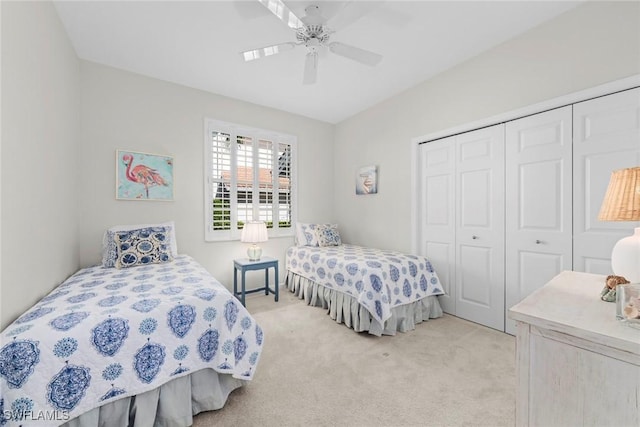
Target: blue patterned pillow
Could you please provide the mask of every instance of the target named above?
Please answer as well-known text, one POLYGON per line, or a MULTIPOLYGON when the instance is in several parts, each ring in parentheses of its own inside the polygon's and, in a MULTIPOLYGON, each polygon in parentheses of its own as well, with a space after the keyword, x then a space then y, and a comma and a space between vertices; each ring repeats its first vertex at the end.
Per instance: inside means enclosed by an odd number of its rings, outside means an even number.
POLYGON ((168 232, 160 227, 147 228, 127 231, 114 232, 114 240, 116 244, 117 252, 115 263, 115 268, 124 268, 155 263, 162 263, 172 261, 173 258, 168 240, 168 232))
POLYGON ((116 233, 126 231, 131 231, 135 229, 150 229, 154 231, 158 231, 165 232, 167 236, 167 240, 165 243, 170 246, 172 257, 177 256, 177 253, 174 240, 175 236, 173 227, 167 223, 162 224, 145 226, 129 226, 113 227, 105 231, 103 238, 103 253, 102 266, 108 268, 115 267, 116 262, 118 255, 118 246, 115 240, 116 233))
POLYGON ((330 246, 338 246, 342 244, 340 235, 337 228, 337 224, 319 224, 316 228, 316 233, 319 246, 323 247, 330 246))

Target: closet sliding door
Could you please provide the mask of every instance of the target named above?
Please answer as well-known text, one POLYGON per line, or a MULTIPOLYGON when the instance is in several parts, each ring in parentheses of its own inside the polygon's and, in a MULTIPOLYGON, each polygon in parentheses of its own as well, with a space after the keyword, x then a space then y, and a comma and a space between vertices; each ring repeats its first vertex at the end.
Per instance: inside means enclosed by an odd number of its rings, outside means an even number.
POLYGON ((504 327, 504 167, 504 125, 501 124, 461 134, 456 137, 456 192, 457 196, 456 217, 456 274, 455 278, 456 316, 503 331, 504 327))
POLYGON ((446 293, 439 300, 445 312, 500 330, 504 330, 504 124, 490 127, 422 144, 419 151, 420 196, 418 218, 420 218, 419 253, 429 258, 437 273, 446 293))
POLYGON ((440 296, 439 301, 444 311, 456 315, 454 282, 455 278, 455 208, 456 204, 455 183, 455 137, 448 137, 443 139, 421 144, 419 148, 419 185, 420 191, 418 213, 420 231, 419 236, 418 248, 419 254, 428 257, 438 275, 441 284, 446 295, 440 296))
POLYGON ((575 213, 574 228, 574 270, 606 275, 612 274, 610 258, 612 248, 619 239, 633 234, 633 229, 640 226, 640 222, 598 222, 597 217, 607 188, 612 170, 640 166, 640 88, 637 88, 574 104, 574 209, 575 213))
POLYGON ((508 122, 506 126, 506 258, 505 331, 513 335, 516 331, 515 322, 506 317, 508 309, 539 288, 562 271, 572 270, 572 107, 568 106, 508 122))

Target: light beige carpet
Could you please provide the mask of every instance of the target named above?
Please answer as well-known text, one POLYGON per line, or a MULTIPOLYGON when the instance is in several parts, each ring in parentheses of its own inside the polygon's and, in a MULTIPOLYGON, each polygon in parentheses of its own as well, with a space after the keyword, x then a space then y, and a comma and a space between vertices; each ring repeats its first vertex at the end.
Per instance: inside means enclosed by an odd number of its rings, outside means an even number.
POLYGON ((255 296, 247 299, 247 306, 265 331, 264 349, 253 381, 232 393, 223 409, 196 415, 193 426, 513 426, 515 421, 515 339, 511 336, 449 315, 417 325, 416 330, 394 336, 376 337, 356 332, 331 320, 323 309, 308 306, 283 288, 280 302, 275 303, 271 297, 255 296))

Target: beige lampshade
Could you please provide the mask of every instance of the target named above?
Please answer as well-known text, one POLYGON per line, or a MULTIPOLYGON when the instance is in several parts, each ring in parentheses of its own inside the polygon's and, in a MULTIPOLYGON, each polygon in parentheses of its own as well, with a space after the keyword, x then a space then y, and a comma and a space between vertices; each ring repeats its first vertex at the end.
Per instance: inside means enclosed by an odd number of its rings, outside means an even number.
POLYGON ((245 223, 241 233, 241 242, 253 243, 264 242, 268 240, 268 234, 265 222, 259 221, 250 221, 245 223))
POLYGON ((640 167, 633 167, 612 172, 609 185, 599 214, 598 219, 602 221, 636 221, 640 220, 640 167))

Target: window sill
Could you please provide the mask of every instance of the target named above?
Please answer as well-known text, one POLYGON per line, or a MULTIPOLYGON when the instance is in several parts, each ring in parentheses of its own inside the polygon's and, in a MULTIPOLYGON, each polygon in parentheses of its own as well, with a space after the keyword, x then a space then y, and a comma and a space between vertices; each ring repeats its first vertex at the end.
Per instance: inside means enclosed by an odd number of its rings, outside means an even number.
MULTIPOLYGON (((232 241, 240 242, 240 236, 234 237, 230 237, 229 235, 221 236, 209 235, 205 235, 205 242, 209 243, 218 242, 234 242, 232 241)), ((292 231, 289 233, 281 233, 274 235, 269 234, 269 240, 273 239, 288 238, 294 238, 294 232, 292 231)))

